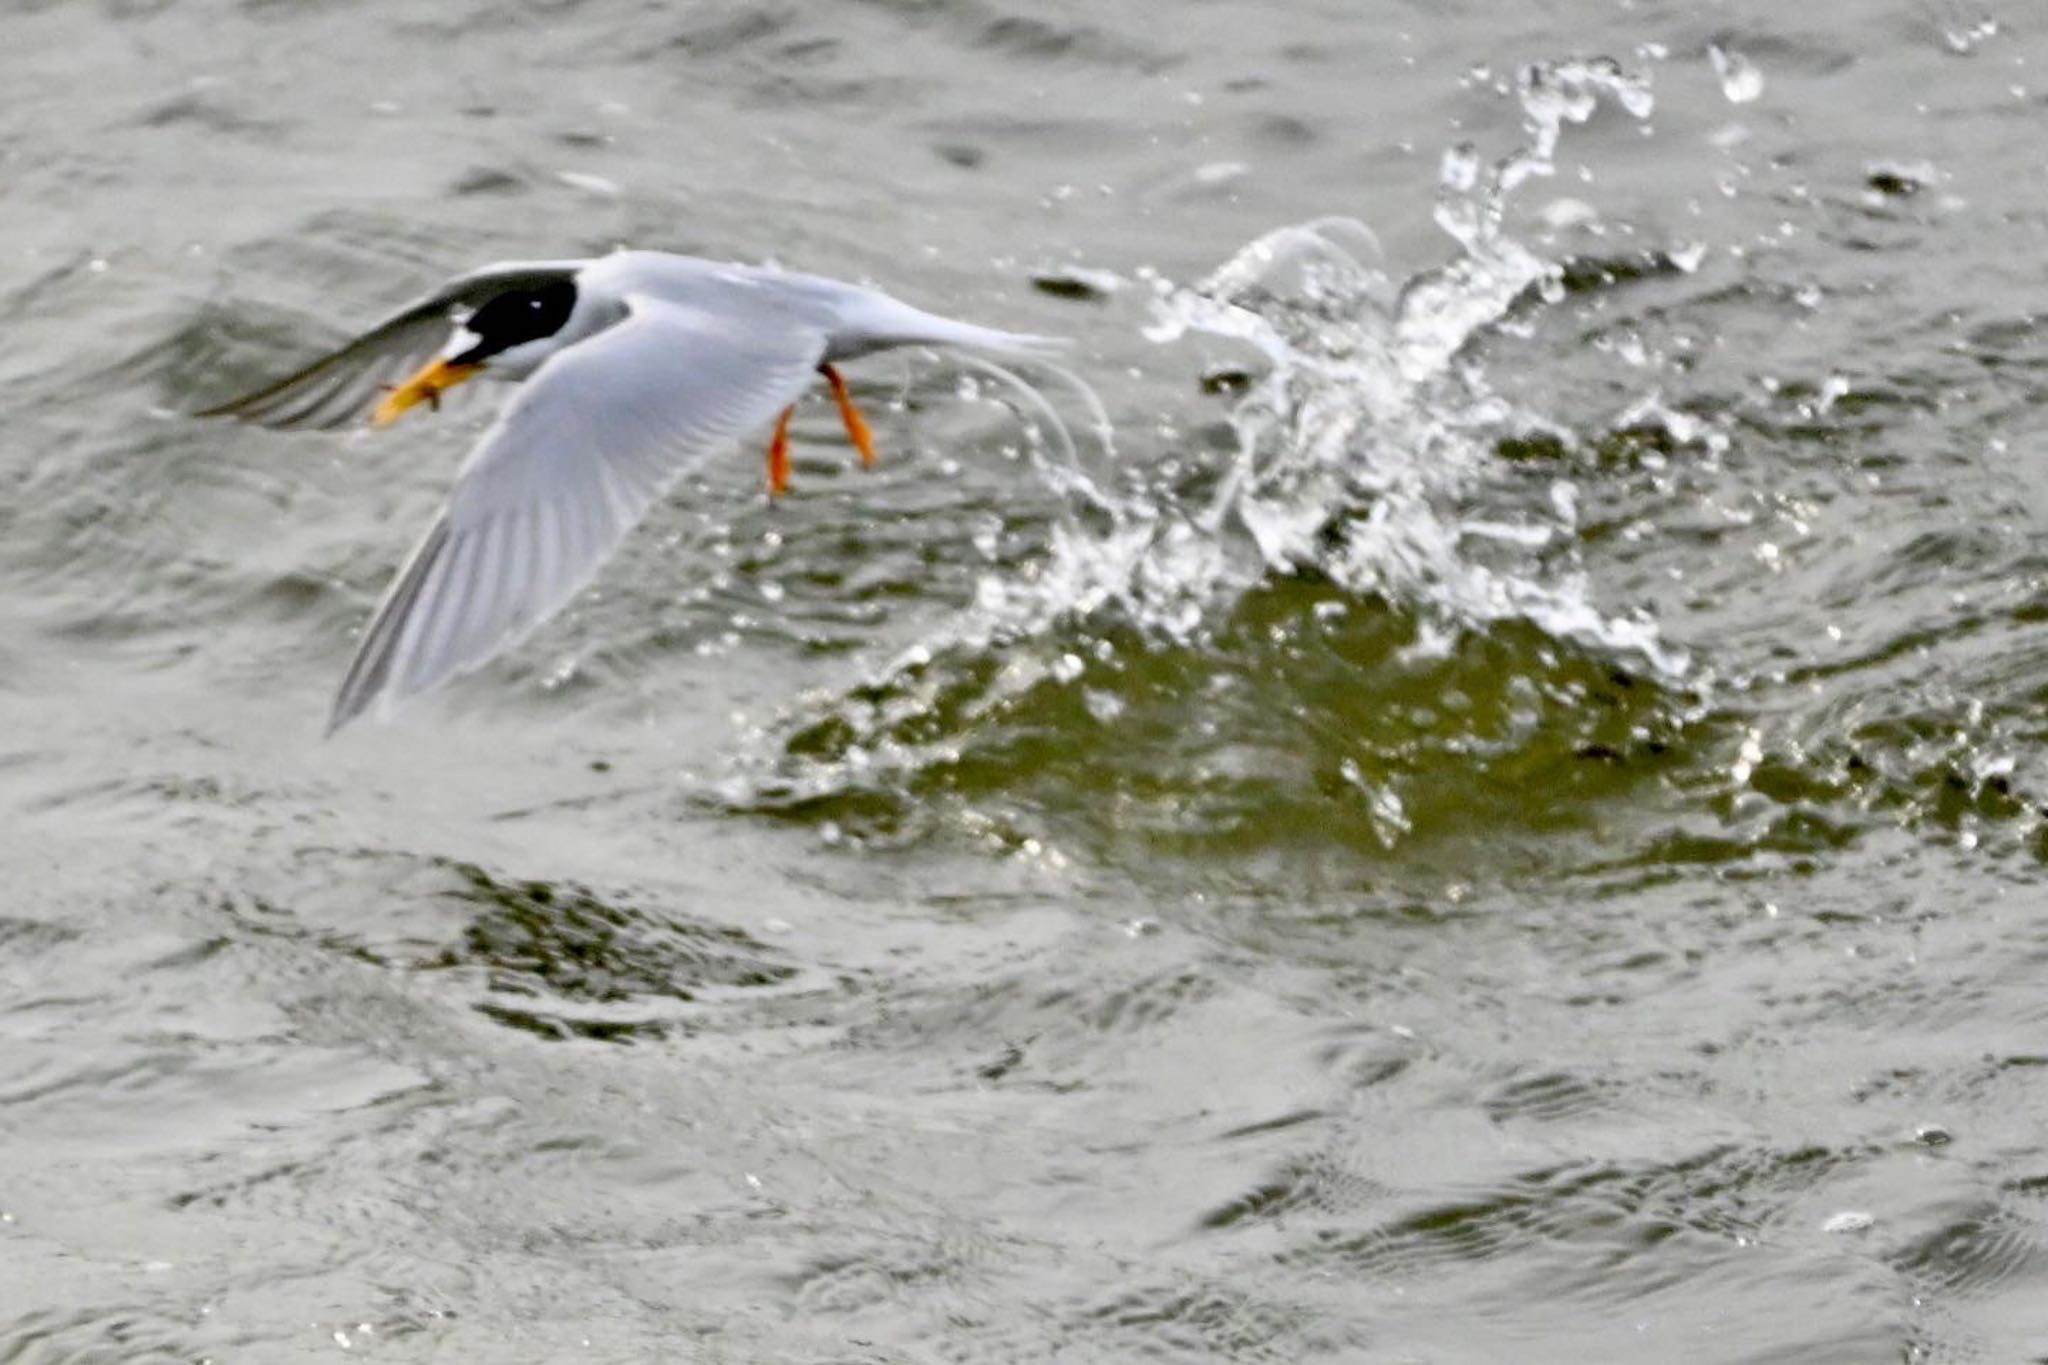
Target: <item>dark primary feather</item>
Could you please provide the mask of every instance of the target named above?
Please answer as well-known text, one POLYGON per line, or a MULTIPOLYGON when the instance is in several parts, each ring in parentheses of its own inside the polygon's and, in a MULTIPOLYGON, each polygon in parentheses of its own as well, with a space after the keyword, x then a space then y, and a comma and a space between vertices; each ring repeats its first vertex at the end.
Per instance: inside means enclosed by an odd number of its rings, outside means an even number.
POLYGON ((195 414, 201 417, 229 417, 274 429, 336 429, 367 418, 386 391, 420 367, 446 341, 456 309, 475 310, 508 291, 538 288, 568 280, 581 263, 516 263, 485 267, 451 281, 432 294, 407 305, 358 338, 300 370, 257 391, 195 414))

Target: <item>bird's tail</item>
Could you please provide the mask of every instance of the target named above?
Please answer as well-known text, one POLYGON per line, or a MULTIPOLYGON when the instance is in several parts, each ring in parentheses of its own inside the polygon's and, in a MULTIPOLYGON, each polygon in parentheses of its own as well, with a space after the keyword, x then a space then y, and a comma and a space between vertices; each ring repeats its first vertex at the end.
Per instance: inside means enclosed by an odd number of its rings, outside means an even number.
MULTIPOLYGON (((1018 362, 1052 376, 1076 394, 1088 412, 1094 433, 1106 456, 1114 457, 1113 435, 1106 411, 1090 384, 1055 359, 1068 353, 1074 343, 1067 338, 1002 330, 939 316, 889 300, 893 306, 887 316, 867 319, 875 333, 889 336, 888 344, 950 348, 1018 362)), ((980 364, 1022 395, 1028 395, 1027 405, 1049 420, 1071 461, 1076 454, 1064 424, 1036 387, 985 359, 980 364)))
POLYGON ((1069 352, 1073 344, 1070 338, 1008 331, 926 315, 932 324, 921 338, 925 344, 959 347, 1017 359, 1050 359, 1069 352))

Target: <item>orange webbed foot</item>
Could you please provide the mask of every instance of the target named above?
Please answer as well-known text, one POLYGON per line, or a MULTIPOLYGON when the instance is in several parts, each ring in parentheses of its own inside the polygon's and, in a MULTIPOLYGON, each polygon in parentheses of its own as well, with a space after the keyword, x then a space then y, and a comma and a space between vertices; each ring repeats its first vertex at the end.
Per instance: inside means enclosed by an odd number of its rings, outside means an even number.
POLYGON ((777 422, 768 452, 768 488, 771 498, 780 496, 787 491, 790 483, 789 428, 795 408, 793 404, 784 410, 777 422))
POLYGON ((864 466, 872 469, 877 460, 870 429, 864 418, 854 405, 845 381, 835 366, 828 363, 819 366, 820 371, 829 381, 843 423, 849 437, 859 452, 864 466))

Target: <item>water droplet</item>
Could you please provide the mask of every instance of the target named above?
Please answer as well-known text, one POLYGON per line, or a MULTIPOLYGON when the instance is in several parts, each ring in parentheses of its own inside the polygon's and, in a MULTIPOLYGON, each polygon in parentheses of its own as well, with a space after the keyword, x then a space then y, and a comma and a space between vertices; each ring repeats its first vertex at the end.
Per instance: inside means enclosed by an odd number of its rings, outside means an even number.
POLYGON ((573 171, 559 171, 556 178, 563 184, 598 197, 617 198, 622 192, 621 185, 605 177, 589 173, 573 171))
POLYGON ((1974 23, 1966 26, 1945 28, 1943 34, 1945 43, 1951 51, 1959 55, 1969 55, 1980 45, 1998 34, 2000 30, 1997 20, 1986 14, 1974 23))
POLYGON ((1471 192, 1478 183, 1481 163, 1476 146, 1469 142, 1461 142, 1445 150, 1440 162, 1439 183, 1445 189, 1460 193, 1471 192))
POLYGON ((1592 205, 1582 200, 1567 197, 1553 200, 1540 210, 1539 215, 1547 228, 1557 230, 1580 226, 1597 221, 1599 215, 1592 205))
POLYGON ((1126 710, 1124 701, 1115 694, 1106 690, 1090 688, 1083 691, 1083 702, 1090 715, 1099 723, 1107 725, 1119 718, 1126 710))
POLYGON ((1875 1222, 1874 1216, 1866 1212, 1854 1211, 1843 1211, 1830 1216, 1822 1223, 1822 1231, 1836 1235, 1859 1234, 1871 1228, 1875 1222))
POLYGON ((1730 780, 1737 786, 1747 784, 1757 763, 1761 761, 1763 753, 1758 733, 1754 729, 1745 735, 1736 762, 1730 767, 1730 780))
POLYGON ((1721 84, 1724 95, 1731 103, 1741 104, 1755 101, 1763 94, 1765 83, 1762 72, 1749 59, 1738 52, 1715 45, 1710 45, 1708 52, 1721 84))

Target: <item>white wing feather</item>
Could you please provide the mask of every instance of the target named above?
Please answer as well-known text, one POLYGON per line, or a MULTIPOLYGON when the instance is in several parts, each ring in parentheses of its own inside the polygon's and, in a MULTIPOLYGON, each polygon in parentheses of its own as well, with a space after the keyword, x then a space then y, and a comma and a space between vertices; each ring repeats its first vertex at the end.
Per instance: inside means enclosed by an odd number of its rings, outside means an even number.
POLYGON ((770 423, 812 383, 827 346, 824 332, 787 323, 743 329, 688 305, 635 294, 626 320, 553 356, 525 383, 467 458, 447 503, 392 584, 367 628, 335 701, 329 732, 369 708, 383 709, 487 662, 557 612, 590 580, 628 532, 680 475, 705 456, 770 423))

